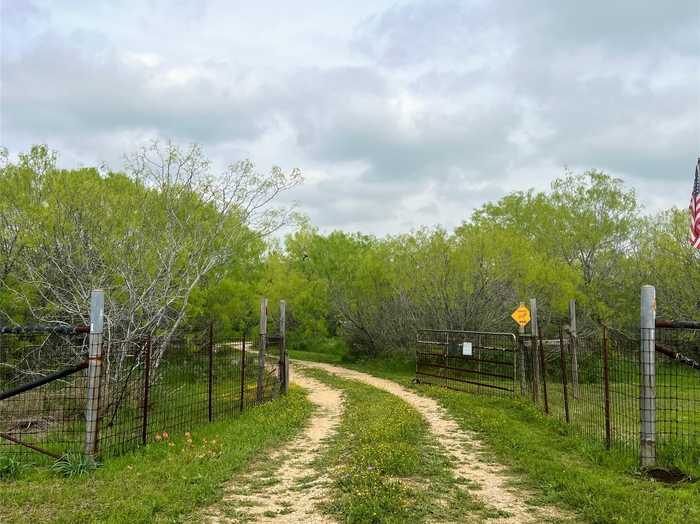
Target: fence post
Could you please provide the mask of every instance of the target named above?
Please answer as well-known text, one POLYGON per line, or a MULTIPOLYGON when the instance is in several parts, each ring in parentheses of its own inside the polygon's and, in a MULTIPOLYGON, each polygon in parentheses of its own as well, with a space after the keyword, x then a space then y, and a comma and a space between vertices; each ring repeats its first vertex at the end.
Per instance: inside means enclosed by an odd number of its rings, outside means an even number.
POLYGON ((654 286, 644 285, 641 291, 641 337, 640 370, 641 374, 640 387, 640 462, 642 469, 654 466, 656 462, 656 432, 655 347, 656 292, 654 286))
POLYGON ((96 289, 91 292, 90 315, 90 326, 87 381, 86 424, 85 449, 84 454, 93 461, 99 449, 99 423, 101 367, 103 333, 104 317, 104 290, 96 289))
POLYGON ((542 376, 541 378, 543 389, 544 410, 545 414, 549 414, 548 397, 547 387, 546 368, 546 362, 544 356, 544 349, 542 341, 542 335, 541 330, 538 326, 539 344, 539 355, 541 368, 541 372, 542 376))
POLYGON ((525 326, 519 325, 518 347, 519 357, 519 365, 520 383, 521 395, 525 397, 527 390, 526 384, 525 369, 525 355, 524 340, 523 336, 525 332, 525 326))
POLYGON ((288 394, 289 366, 286 344, 286 303, 284 300, 280 300, 279 306, 280 310, 279 331, 280 329, 280 366, 279 368, 280 378, 281 394, 288 394))
POLYGON ((258 349, 258 364, 257 387, 257 391, 256 398, 259 403, 264 399, 265 352, 267 343, 267 298, 261 298, 260 317, 260 345, 258 349))
POLYGON ((531 322, 531 346, 533 366, 532 371, 533 379, 532 383, 533 391, 533 401, 538 404, 539 401, 540 377, 540 367, 538 357, 538 342, 539 330, 537 314, 537 303, 536 298, 530 298, 531 322))
POLYGON ((568 398, 567 374, 566 370, 565 355, 564 345, 563 330, 560 325, 559 335, 560 343, 560 362, 562 383, 564 404, 565 413, 565 417, 567 424, 570 423, 569 403, 568 398))
POLYGON ((245 406, 245 375, 246 353, 246 331, 244 328, 242 339, 241 369, 240 383, 240 412, 243 413, 245 406))
POLYGON ((577 334, 576 302, 573 298, 569 303, 569 314, 570 336, 570 343, 572 366, 572 387, 574 400, 579 398, 579 374, 577 358, 577 347, 578 343, 577 334))
POLYGON ((607 330, 606 326, 603 326, 603 369, 604 391, 604 408, 605 422, 606 444, 607 449, 611 449, 611 430, 610 407, 609 373, 609 364, 608 345, 607 330))
POLYGON ((147 442, 148 430, 148 417, 149 401, 150 379, 151 353, 151 338, 149 334, 146 340, 144 356, 144 384, 143 395, 142 418, 142 443, 144 446, 147 442))
POLYGON ((213 321, 210 321, 209 326, 208 355, 208 418, 209 422, 213 422, 213 401, 212 403, 213 395, 213 321))

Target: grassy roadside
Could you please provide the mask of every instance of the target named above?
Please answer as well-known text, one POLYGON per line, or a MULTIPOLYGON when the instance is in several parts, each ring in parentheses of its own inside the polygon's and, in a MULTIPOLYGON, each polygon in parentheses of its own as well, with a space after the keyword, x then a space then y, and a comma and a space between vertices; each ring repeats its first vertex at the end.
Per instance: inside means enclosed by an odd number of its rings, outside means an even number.
POLYGON ((289 396, 251 409, 238 418, 214 423, 197 429, 191 433, 190 443, 185 435, 170 435, 167 441, 149 445, 138 451, 108 460, 104 466, 85 476, 69 479, 61 478, 45 468, 33 468, 14 481, 0 481, 0 522, 115 522, 167 522, 180 521, 196 510, 218 499, 225 481, 242 469, 254 458, 280 442, 291 438, 301 430, 313 409, 302 390, 291 387, 289 396))
MULTIPOLYGON (((700 483, 682 484, 674 487, 644 479, 637 471, 634 457, 605 450, 600 446, 574 434, 563 424, 545 416, 527 403, 467 394, 436 387, 418 385, 413 387, 421 393, 437 399, 463 428, 477 433, 498 462, 509 465, 512 472, 537 494, 541 502, 569 506, 585 519, 592 522, 655 523, 700 522, 700 483)), ((377 360, 342 363, 342 365, 411 386, 414 368, 410 360, 377 360)))
POLYGON ((345 392, 345 409, 339 430, 326 455, 319 458, 317 465, 319 471, 332 471, 334 479, 332 495, 326 509, 343 521, 351 523, 421 522, 427 519, 434 521, 482 522, 485 518, 500 516, 497 512, 491 511, 471 496, 465 486, 460 486, 452 475, 447 459, 431 441, 427 424, 416 410, 397 397, 370 386, 336 377, 319 370, 307 370, 303 372, 345 392))

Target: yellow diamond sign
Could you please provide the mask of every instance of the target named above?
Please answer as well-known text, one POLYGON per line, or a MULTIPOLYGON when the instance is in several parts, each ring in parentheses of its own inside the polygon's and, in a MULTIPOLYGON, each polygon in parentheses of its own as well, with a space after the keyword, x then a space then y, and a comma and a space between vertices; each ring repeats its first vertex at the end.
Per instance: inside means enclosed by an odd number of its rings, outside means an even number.
POLYGON ((530 322, 531 318, 530 312, 528 308, 522 303, 512 314, 511 316, 520 326, 524 327, 530 322))

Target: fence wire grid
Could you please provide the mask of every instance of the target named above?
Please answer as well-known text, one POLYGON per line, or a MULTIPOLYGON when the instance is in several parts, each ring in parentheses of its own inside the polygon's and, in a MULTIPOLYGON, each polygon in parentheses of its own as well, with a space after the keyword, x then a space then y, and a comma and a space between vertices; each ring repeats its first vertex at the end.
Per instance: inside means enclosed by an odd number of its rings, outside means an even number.
MULTIPOLYGON (((104 344, 99 397, 98 426, 98 454, 102 458, 118 455, 154 440, 164 433, 181 434, 207 422, 236 416, 249 407, 272 399, 280 393, 280 363, 279 346, 271 345, 265 350, 264 359, 259 359, 257 342, 251 338, 217 340, 212 329, 182 333, 169 340, 154 337, 133 342, 113 341, 104 344)), ((61 371, 79 367, 65 376, 0 401, 0 453, 31 454, 37 463, 69 453, 82 453, 85 446, 87 386, 86 373, 88 342, 87 335, 43 334, 0 334, 0 395, 61 371)))

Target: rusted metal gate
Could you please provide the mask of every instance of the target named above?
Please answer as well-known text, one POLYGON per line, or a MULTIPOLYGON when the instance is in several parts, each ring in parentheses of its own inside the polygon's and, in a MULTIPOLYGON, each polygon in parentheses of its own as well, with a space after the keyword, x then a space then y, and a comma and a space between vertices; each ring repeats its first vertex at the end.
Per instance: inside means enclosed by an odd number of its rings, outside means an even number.
POLYGON ((420 382, 444 386, 455 390, 489 394, 512 396, 516 394, 517 338, 513 333, 504 333, 446 330, 437 330, 423 329, 418 331, 416 353, 416 379, 420 382))

